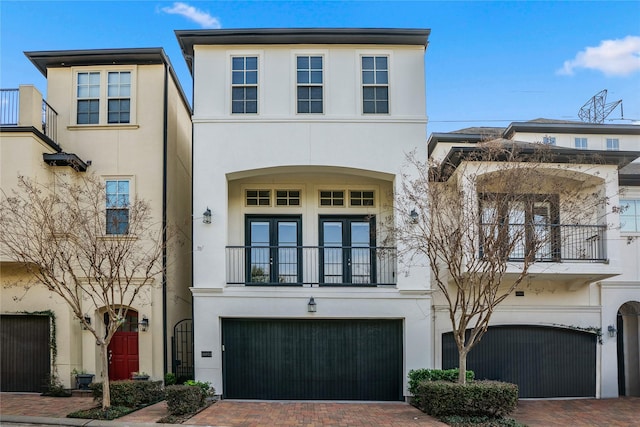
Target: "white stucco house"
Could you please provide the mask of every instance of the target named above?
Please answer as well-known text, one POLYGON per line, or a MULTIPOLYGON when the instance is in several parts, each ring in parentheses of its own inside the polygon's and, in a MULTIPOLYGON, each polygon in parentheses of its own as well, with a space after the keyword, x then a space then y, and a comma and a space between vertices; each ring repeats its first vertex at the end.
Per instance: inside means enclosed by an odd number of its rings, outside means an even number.
MULTIPOLYGON (((488 333, 469 355, 467 362, 478 378, 498 379, 518 383, 521 397, 610 397, 640 395, 639 315, 640 309, 640 163, 632 162, 640 156, 640 126, 623 124, 598 124, 537 119, 532 121, 511 123, 507 128, 471 128, 449 133, 431 133, 428 142, 428 157, 437 160, 448 159, 459 165, 467 161, 466 154, 483 141, 493 140, 520 145, 523 154, 534 149, 536 143, 550 145, 543 169, 551 180, 561 181, 545 187, 559 189, 558 185, 572 186, 585 196, 581 214, 583 221, 576 223, 566 219, 576 217, 563 209, 567 204, 560 200, 553 207, 535 203, 535 196, 547 192, 540 182, 530 183, 527 191, 533 203, 523 208, 523 215, 546 215, 546 229, 555 235, 549 255, 533 265, 525 282, 495 310, 488 333), (606 206, 598 205, 593 201, 604 196, 609 200, 606 206)), ((435 321, 433 342, 435 366, 446 368, 457 366, 457 357, 445 306, 438 295, 434 294, 435 321)), ((517 271, 519 264, 516 256, 508 267, 517 271)))
POLYGON ((432 310, 428 270, 406 269, 397 262, 394 245, 384 246, 384 221, 394 220, 393 193, 397 186, 406 154, 415 150, 420 157, 426 158, 425 54, 429 33, 427 29, 247 29, 175 31, 194 79, 193 133, 194 276, 193 280, 195 376, 199 380, 211 382, 219 394, 228 398, 400 400, 406 395, 406 380, 409 369, 432 366, 432 310))

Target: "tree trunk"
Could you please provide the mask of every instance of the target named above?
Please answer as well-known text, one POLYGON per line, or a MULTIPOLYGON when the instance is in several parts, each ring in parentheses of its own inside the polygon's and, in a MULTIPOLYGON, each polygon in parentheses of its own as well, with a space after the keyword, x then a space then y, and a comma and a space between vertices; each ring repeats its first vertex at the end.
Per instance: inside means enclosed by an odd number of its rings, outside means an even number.
POLYGON ((101 351, 103 371, 103 388, 102 409, 107 410, 111 406, 110 399, 109 371, 108 344, 103 341, 100 345, 101 351))
POLYGON ((458 383, 465 384, 466 384, 466 373, 467 353, 468 352, 459 350, 459 372, 458 383))

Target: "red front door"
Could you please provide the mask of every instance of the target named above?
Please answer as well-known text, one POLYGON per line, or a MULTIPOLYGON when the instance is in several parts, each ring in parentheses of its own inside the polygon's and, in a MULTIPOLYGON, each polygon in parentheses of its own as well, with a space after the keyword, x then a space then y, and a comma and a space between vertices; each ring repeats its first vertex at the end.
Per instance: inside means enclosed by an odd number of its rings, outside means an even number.
POLYGON ((137 372, 139 368, 138 337, 138 320, 136 311, 128 311, 126 320, 114 335, 108 347, 109 361, 109 380, 116 380, 131 379, 131 372, 137 372))

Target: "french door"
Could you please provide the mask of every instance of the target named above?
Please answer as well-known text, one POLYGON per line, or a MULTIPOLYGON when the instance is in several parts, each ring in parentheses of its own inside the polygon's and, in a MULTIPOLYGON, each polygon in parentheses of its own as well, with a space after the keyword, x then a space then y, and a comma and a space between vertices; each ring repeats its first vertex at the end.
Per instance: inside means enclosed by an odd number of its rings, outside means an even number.
POLYGON ((359 285, 364 286, 376 284, 375 247, 375 216, 321 216, 319 220, 320 226, 320 284, 327 285, 359 285))
POLYGON ((247 215, 245 224, 246 284, 262 285, 266 284, 283 285, 299 284, 302 282, 301 221, 301 216, 257 216, 247 215))

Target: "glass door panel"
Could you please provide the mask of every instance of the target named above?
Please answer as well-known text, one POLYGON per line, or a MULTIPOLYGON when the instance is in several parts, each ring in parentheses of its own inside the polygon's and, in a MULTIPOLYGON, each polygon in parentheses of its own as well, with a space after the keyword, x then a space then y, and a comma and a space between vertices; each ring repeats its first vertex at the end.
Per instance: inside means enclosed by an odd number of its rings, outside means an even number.
POLYGON ((250 226, 250 283, 266 283, 270 281, 271 267, 270 233, 270 222, 262 221, 251 221, 250 226))
POLYGON ((343 275, 343 232, 343 222, 324 221, 322 224, 323 238, 323 265, 322 267, 323 271, 324 283, 329 284, 340 284, 344 282, 343 275))
POLYGON ((356 284, 367 284, 371 283, 371 271, 370 226, 369 222, 351 222, 351 242, 350 257, 348 261, 351 265, 351 283, 356 284))
POLYGON ((277 225, 278 229, 277 244, 277 268, 278 272, 277 279, 278 283, 298 283, 298 249, 295 247, 298 246, 298 223, 290 221, 278 221, 277 225))
POLYGON ((536 259, 549 260, 553 258, 552 250, 551 229, 551 208, 549 202, 535 202, 533 208, 532 217, 533 231, 533 239, 537 248, 536 255, 536 259))

